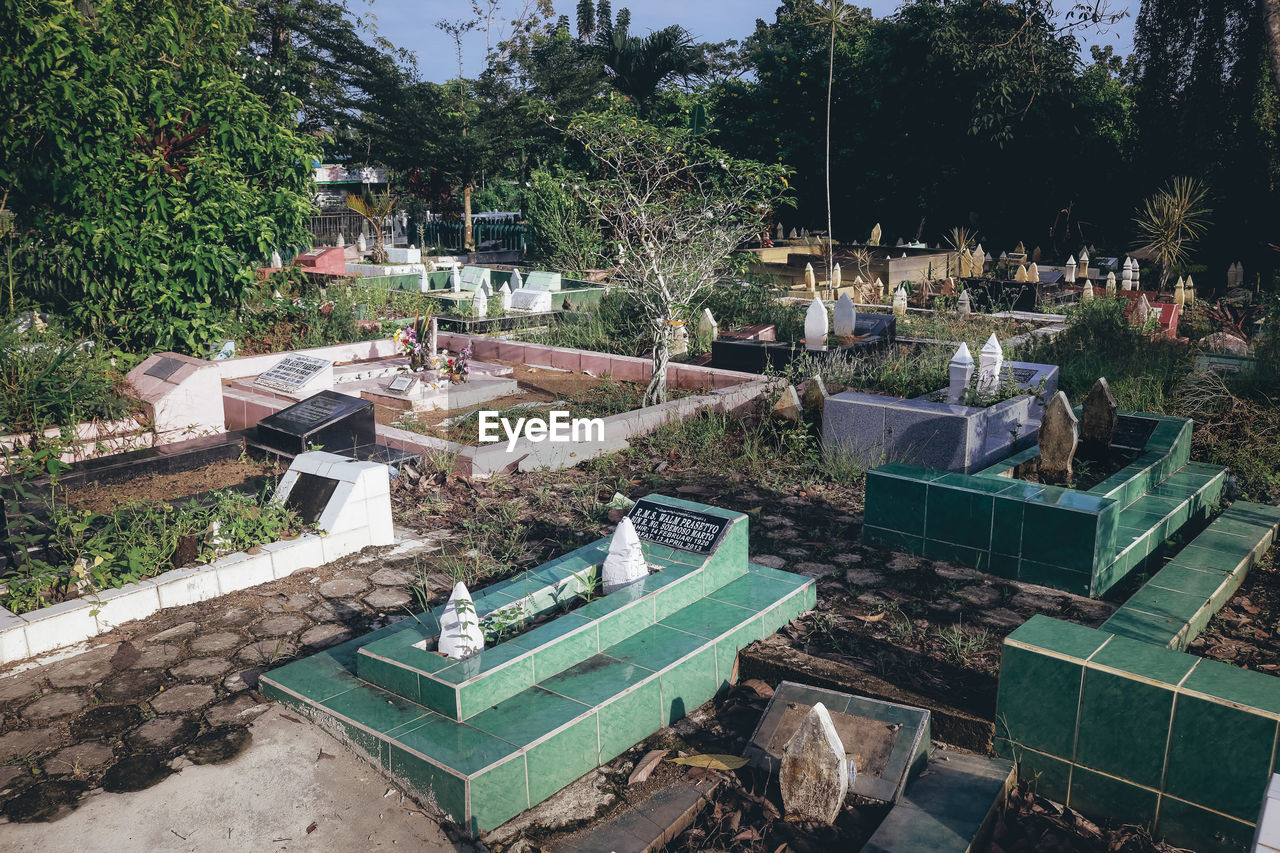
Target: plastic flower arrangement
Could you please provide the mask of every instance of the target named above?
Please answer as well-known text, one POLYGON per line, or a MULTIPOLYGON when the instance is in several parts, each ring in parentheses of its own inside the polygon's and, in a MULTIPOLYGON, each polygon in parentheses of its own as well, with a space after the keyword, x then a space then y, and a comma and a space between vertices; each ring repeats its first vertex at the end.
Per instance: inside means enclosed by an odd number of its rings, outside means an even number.
POLYGON ((466 382, 470 372, 469 362, 472 355, 472 348, 468 345, 454 357, 446 360, 446 372, 451 382, 456 383, 466 382))

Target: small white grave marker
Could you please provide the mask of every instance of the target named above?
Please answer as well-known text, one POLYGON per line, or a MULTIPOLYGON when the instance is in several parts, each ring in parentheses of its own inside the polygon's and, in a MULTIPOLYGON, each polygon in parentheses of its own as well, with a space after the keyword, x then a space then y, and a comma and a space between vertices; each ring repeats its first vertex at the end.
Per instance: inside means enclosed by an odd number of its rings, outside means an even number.
POLYGON ((841 295, 835 304, 833 320, 834 333, 837 337, 844 338, 851 337, 855 334, 856 320, 856 306, 847 293, 841 295))
POLYGON ((718 337, 718 324, 709 308, 703 308, 699 323, 699 335, 713 340, 718 337))
POLYGON ((979 388, 983 390, 993 390, 998 387, 1001 377, 1004 357, 1003 350, 994 331, 980 351, 978 373, 979 371, 979 388))
POLYGON ((499 291, 500 308, 504 313, 510 311, 512 303, 512 292, 508 283, 504 283, 499 291))
POLYGON ((815 297, 811 302, 806 312, 805 325, 805 345, 807 350, 820 350, 825 349, 829 329, 829 325, 825 307, 820 298, 815 297))
POLYGON ((975 368, 974 362, 967 344, 962 342, 949 364, 949 389, 948 398, 951 403, 959 402, 972 379, 975 368))
POLYGON ((838 817, 847 794, 851 773, 844 747, 825 706, 820 702, 814 705, 783 750, 779 780, 786 816, 832 824, 838 817))
POLYGON ((465 584, 459 581, 455 586, 441 616, 441 633, 439 638, 438 651, 451 659, 460 660, 482 651, 484 647, 484 637, 481 629, 473 600, 465 584))
POLYGON ((601 571, 603 590, 607 594, 649 576, 649 572, 642 550, 641 543, 633 523, 629 517, 622 517, 611 539, 609 550, 601 571))

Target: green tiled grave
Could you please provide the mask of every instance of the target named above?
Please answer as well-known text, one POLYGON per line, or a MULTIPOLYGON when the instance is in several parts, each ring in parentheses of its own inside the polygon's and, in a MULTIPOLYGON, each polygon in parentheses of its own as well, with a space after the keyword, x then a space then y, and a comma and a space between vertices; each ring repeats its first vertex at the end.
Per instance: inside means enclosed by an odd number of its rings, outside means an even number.
POLYGON ((1019 775, 1044 793, 1088 815, 1147 826, 1156 837, 1197 850, 1241 850, 1249 847, 1262 795, 1276 767, 1280 728, 1280 678, 1181 652, 1229 598, 1257 559, 1274 543, 1280 524, 1280 507, 1237 501, 1187 545, 1098 630, 1037 615, 1006 637, 1001 664, 997 713, 997 753, 1019 762, 1019 775))
MULTIPOLYGON (((650 500, 729 519, 731 525, 710 557, 643 542, 646 558, 656 570, 647 579, 567 612, 459 662, 433 653, 441 607, 261 676, 264 693, 300 710, 473 835, 494 828, 713 697, 734 678, 737 651, 815 606, 816 594, 812 579, 747 564, 747 516, 659 495, 650 500)), ((608 552, 606 539, 474 594, 478 616, 517 611, 528 617, 553 614, 575 598, 608 552)))
POLYGON ((1134 413, 1120 413, 1152 427, 1139 459, 1087 491, 1012 480, 1012 469, 1039 453, 1034 446, 974 475, 947 473, 896 463, 875 468, 867 474, 864 543, 956 562, 993 574, 1097 597, 1159 556, 1164 541, 1193 519, 1206 520, 1225 483, 1225 469, 1188 462, 1191 432, 1190 420, 1134 413))

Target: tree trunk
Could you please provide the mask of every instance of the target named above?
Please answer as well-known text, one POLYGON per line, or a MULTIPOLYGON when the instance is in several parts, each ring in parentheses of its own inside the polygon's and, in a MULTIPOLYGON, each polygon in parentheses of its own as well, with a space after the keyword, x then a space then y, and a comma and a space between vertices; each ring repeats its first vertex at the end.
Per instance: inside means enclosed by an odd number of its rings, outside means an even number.
POLYGON ((646 407, 667 401, 667 376, 670 351, 671 326, 664 318, 655 323, 656 330, 652 362, 651 378, 644 395, 643 403, 646 407))
POLYGON ((464 187, 463 191, 464 213, 464 247, 469 251, 474 251, 473 240, 472 209, 471 202, 473 186, 468 182, 464 187))
POLYGON ((1273 78, 1277 93, 1280 94, 1280 0, 1262 0, 1269 57, 1273 78))

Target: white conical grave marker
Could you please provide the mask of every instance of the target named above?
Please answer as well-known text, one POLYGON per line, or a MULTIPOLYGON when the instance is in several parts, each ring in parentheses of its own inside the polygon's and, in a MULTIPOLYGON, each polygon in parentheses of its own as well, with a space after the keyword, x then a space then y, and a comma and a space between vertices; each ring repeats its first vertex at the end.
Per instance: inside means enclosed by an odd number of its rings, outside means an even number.
POLYGON ((484 637, 479 622, 473 600, 465 584, 460 581, 455 586, 441 616, 441 630, 437 650, 450 659, 460 660, 482 651, 484 647, 484 637))
POLYGON ((643 555, 641 543, 633 523, 629 517, 623 517, 614 532, 601 572, 602 589, 607 594, 648 576, 648 567, 643 555))

